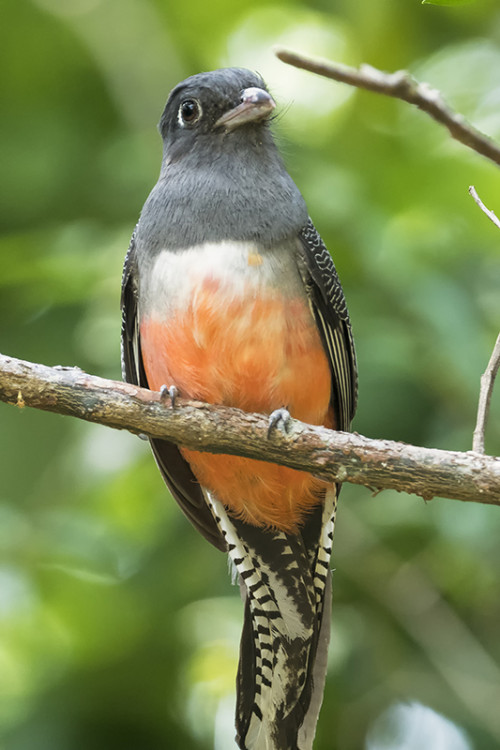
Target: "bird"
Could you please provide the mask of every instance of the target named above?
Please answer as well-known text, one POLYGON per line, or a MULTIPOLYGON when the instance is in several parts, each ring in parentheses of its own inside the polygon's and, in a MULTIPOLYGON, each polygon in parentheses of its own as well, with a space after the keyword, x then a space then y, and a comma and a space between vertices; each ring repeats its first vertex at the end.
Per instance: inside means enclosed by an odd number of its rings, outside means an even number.
MULTIPOLYGON (((266 414, 271 428, 285 428, 291 418, 337 430, 349 431, 357 401, 357 370, 352 331, 344 294, 332 258, 309 217, 305 201, 284 165, 272 127, 277 103, 260 75, 244 68, 224 68, 191 76, 171 90, 158 126, 164 147, 160 175, 142 209, 126 255, 122 279, 122 367, 125 381, 167 394, 266 414)), ((236 685, 236 743, 241 750, 311 750, 325 684, 331 608, 331 552, 339 487, 305 472, 254 459, 196 451, 154 437, 149 444, 169 491, 194 527, 215 547, 227 553, 237 574, 244 601, 244 617, 236 685)))

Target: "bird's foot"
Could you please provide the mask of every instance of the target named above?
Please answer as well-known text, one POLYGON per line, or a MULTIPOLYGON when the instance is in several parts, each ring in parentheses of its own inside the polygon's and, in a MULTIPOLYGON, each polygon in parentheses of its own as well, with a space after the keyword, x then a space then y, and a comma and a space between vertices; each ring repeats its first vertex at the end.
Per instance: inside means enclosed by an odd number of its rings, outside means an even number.
POLYGON ((175 385, 168 386, 162 385, 160 389, 160 403, 165 404, 170 400, 171 407, 174 408, 176 399, 178 395, 178 390, 175 385))
POLYGON ((289 411, 285 408, 280 408, 273 411, 269 416, 267 437, 269 438, 273 429, 278 428, 286 435, 291 418, 289 411))
MULTIPOLYGON (((178 396, 178 390, 175 385, 168 386, 162 385, 159 391, 160 396, 159 400, 162 405, 166 405, 170 401, 171 408, 174 408, 175 404, 176 397, 178 396)), ((141 440, 149 440, 148 436, 142 433, 139 433, 138 436, 141 440)))

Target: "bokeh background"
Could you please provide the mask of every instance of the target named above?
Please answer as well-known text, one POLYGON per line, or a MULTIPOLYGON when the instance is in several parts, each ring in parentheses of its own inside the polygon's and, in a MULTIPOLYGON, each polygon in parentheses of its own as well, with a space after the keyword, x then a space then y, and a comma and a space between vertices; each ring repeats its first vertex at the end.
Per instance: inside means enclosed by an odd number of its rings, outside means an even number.
MULTIPOLYGON (((488 360, 500 322, 500 233, 475 206, 466 189, 473 183, 486 204, 500 213, 500 170, 450 139, 445 130, 408 105, 296 72, 274 59, 270 48, 278 43, 352 64, 364 62, 389 70, 405 68, 442 90, 448 102, 491 136, 500 139, 500 10, 497 0, 482 0, 457 8, 421 5, 419 0, 296 0, 281 4, 254 0, 4 0, 0 5, 0 211, 0 351, 51 365, 77 365, 95 374, 119 379, 119 294, 122 260, 139 211, 159 172, 161 145, 155 127, 170 88, 187 75, 225 65, 250 66, 265 75, 284 113, 276 125, 285 158, 336 261, 350 307, 359 357, 360 397, 355 429, 364 434, 443 448, 470 449, 480 376, 488 360)), ((164 488, 146 445, 134 437, 67 418, 0 405, 0 750, 227 750, 234 749, 232 719, 241 609, 238 592, 230 583, 226 560, 192 530, 164 488)), ((315 748, 325 750, 490 750, 500 745, 500 509, 440 499, 427 503, 413 496, 346 486, 342 493, 335 548, 333 636, 326 693, 315 748)), ((500 453, 500 396, 496 393, 488 430, 487 451, 500 453)))

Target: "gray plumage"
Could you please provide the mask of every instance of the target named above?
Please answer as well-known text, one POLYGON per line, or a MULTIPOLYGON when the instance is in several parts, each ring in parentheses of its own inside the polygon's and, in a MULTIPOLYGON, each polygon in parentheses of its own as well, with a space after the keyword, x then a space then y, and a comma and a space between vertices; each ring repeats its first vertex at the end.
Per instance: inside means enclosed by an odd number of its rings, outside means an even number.
POLYGON ((188 78, 171 92, 159 125, 164 143, 162 166, 159 180, 145 203, 137 230, 136 241, 139 247, 145 242, 149 255, 167 242, 169 249, 192 247, 203 243, 223 240, 254 241, 268 247, 298 233, 307 221, 307 210, 301 194, 285 168, 269 127, 254 129, 248 127, 233 131, 229 139, 223 132, 213 133, 213 126, 220 115, 234 104, 234 95, 247 88, 265 86, 260 76, 242 69, 224 69, 188 78), (194 139, 192 131, 178 129, 178 109, 182 100, 191 96, 203 101, 203 117, 194 139))

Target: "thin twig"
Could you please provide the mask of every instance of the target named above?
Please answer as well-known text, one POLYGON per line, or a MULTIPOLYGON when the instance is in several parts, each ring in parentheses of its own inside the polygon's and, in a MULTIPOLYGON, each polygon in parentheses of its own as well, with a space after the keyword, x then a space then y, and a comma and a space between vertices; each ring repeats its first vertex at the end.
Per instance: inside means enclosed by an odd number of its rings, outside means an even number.
POLYGON ((484 454, 485 436, 485 431, 495 379, 500 365, 500 335, 499 333, 493 351, 486 369, 481 378, 480 392, 478 408, 476 425, 473 436, 473 451, 484 454))
POLYGON ((277 48, 275 51, 278 58, 287 64, 360 88, 403 100, 415 105, 447 128, 452 137, 500 166, 500 146, 468 123, 463 116, 454 112, 443 100, 439 91, 424 83, 420 83, 404 70, 388 74, 366 64, 357 69, 333 62, 313 59, 287 49, 277 48))
MULTIPOLYGON (((480 391, 476 424, 473 435, 473 451, 480 453, 484 453, 485 439, 485 430, 490 408, 490 404, 496 376, 500 365, 500 334, 499 334, 487 367, 481 378, 480 391)), ((469 186, 469 192, 478 206, 494 224, 498 228, 500 228, 500 220, 493 211, 487 208, 480 198, 474 186, 469 186)))
POLYGON ((309 472, 329 482, 351 482, 377 489, 390 488, 416 494, 428 499, 439 496, 500 506, 500 459, 477 454, 435 450, 382 440, 372 440, 356 434, 338 432, 292 420, 286 435, 275 429, 268 438, 268 416, 257 414, 249 414, 237 409, 177 399, 175 408, 168 407, 162 402, 160 394, 128 384, 93 377, 75 368, 52 368, 0 355, 0 400, 22 408, 31 407, 73 416, 112 427, 167 440, 196 450, 243 456, 276 463, 309 472))
POLYGON ((487 208, 481 200, 474 186, 471 185, 469 188, 469 192, 478 206, 495 225, 496 227, 500 229, 500 220, 493 211, 487 208))

